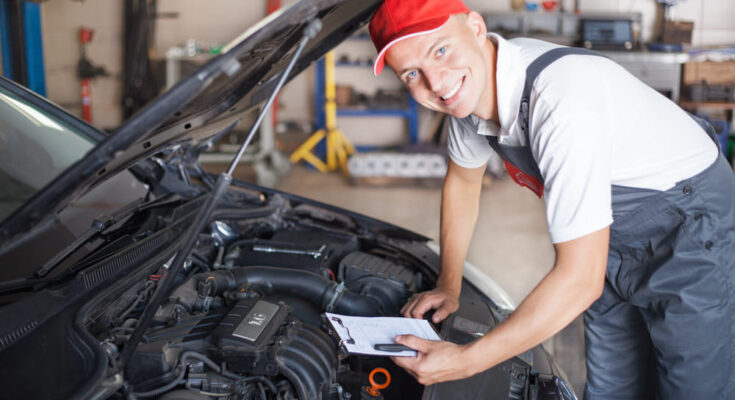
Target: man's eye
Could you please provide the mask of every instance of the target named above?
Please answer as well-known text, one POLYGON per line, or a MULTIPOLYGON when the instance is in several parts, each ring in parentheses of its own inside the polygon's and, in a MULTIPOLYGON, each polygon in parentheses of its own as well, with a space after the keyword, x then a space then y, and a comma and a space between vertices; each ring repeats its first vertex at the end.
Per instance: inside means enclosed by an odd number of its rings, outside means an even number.
POLYGON ((410 80, 416 77, 417 75, 417 71, 410 71, 410 72, 406 74, 406 79, 409 80, 410 80))
POLYGON ((443 46, 436 51, 437 56, 441 56, 442 55, 446 52, 447 48, 446 46, 443 46))

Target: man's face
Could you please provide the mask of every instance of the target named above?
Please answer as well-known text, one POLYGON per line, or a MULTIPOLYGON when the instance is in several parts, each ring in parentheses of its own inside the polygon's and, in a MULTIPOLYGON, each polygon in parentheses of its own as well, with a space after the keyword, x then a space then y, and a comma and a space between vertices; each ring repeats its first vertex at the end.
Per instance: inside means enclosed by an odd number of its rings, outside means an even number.
POLYGON ((461 118, 477 112, 484 114, 491 111, 483 109, 493 107, 491 88, 486 86, 488 61, 483 51, 486 41, 484 24, 479 14, 471 13, 467 15, 454 15, 442 28, 435 32, 402 40, 393 45, 387 50, 385 58, 386 62, 406 86, 415 100, 427 108, 461 118))

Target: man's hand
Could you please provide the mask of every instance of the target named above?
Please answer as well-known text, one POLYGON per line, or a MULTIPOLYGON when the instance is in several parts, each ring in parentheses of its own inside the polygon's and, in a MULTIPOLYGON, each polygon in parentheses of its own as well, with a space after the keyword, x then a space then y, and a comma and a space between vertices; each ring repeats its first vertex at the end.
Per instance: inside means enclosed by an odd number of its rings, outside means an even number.
POLYGON ((410 347, 418 352, 417 357, 391 357, 392 361, 397 365, 403 368, 422 385, 429 385, 441 382, 466 378, 475 374, 474 369, 469 366, 465 352, 467 347, 444 341, 435 341, 423 339, 412 335, 400 335, 395 338, 395 342, 410 347))
POLYGON ((459 305, 458 298, 459 294, 446 288, 437 287, 436 289, 429 291, 416 294, 411 297, 401 310, 402 315, 409 318, 422 318, 425 313, 432 309, 436 310, 432 318, 433 323, 438 323, 458 309, 459 305))

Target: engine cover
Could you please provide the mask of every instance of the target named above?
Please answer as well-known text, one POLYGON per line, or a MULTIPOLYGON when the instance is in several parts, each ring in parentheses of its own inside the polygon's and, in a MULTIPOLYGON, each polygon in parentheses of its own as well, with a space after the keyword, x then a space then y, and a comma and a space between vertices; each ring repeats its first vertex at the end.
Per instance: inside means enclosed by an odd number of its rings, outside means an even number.
POLYGON ((225 316, 213 333, 216 343, 220 349, 232 346, 239 347, 243 346, 253 350, 264 348, 268 339, 272 337, 282 324, 289 312, 289 308, 282 304, 274 304, 267 301, 256 299, 248 299, 237 302, 225 316))

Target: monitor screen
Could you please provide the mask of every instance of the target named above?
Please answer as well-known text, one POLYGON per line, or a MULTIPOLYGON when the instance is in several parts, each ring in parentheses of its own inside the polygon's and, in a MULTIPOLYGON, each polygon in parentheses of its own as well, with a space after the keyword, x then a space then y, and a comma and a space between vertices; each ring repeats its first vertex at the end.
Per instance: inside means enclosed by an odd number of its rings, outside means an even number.
POLYGON ((608 45, 623 44, 633 41, 632 24, 630 20, 582 20, 583 41, 588 41, 594 44, 604 44, 608 45))

